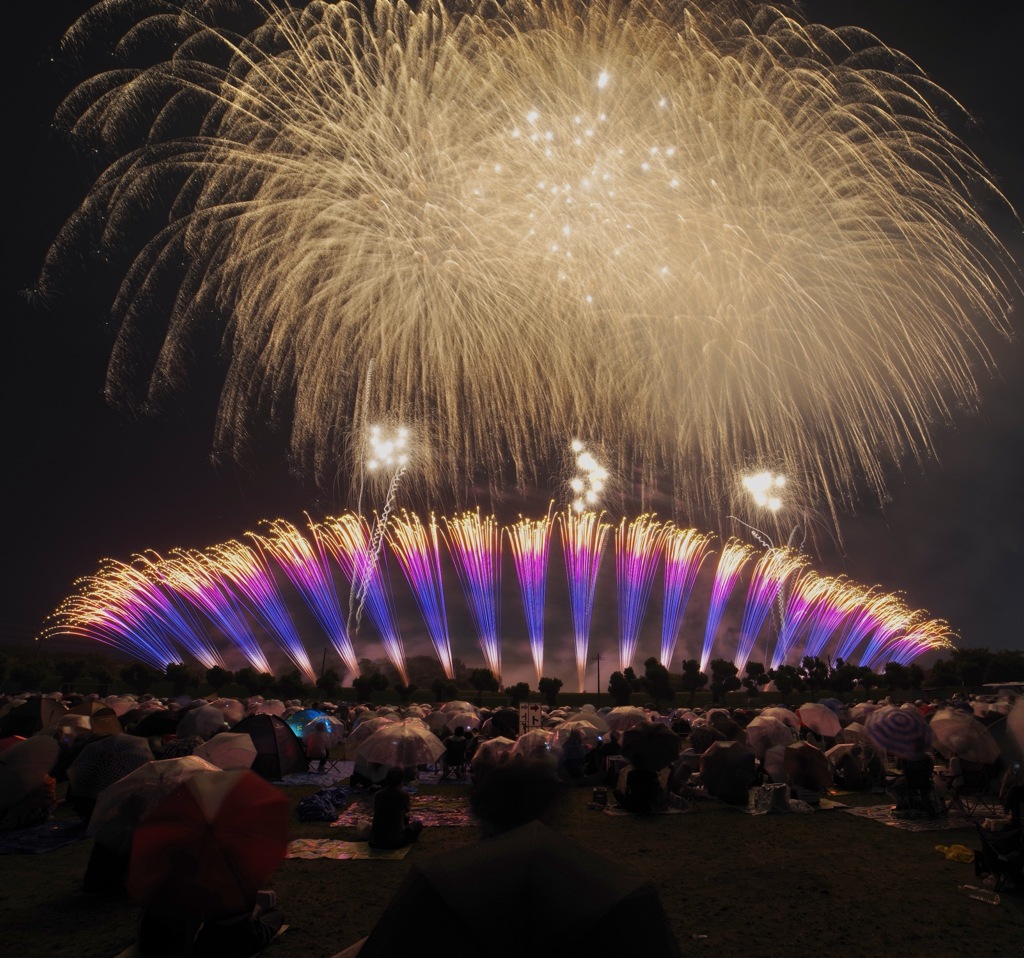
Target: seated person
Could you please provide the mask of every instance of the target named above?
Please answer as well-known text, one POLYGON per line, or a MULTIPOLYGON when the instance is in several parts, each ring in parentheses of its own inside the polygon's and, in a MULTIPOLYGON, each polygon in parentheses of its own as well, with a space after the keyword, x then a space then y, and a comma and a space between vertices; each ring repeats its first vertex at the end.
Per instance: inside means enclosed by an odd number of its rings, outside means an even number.
POLYGON ((303 745, 307 759, 311 761, 318 761, 317 773, 325 772, 326 761, 329 756, 330 742, 330 733, 326 723, 320 719, 311 723, 305 727, 303 737, 303 745))
POLYGON ((562 747, 560 766, 560 774, 563 779, 576 779, 584 777, 587 755, 587 748, 581 731, 573 728, 562 747))
POLYGON ((667 803, 667 796, 663 788, 659 774, 644 761, 641 756, 637 756, 630 767, 624 769, 620 777, 622 785, 614 790, 614 795, 619 805, 626 810, 635 814, 651 814, 665 807, 667 803))
POLYGON ((443 777, 453 773, 459 778, 463 777, 465 766, 468 760, 468 749, 469 743, 462 726, 457 726, 452 734, 445 739, 445 752, 443 758, 443 777))
POLYGON ((409 795, 402 786, 404 774, 402 768, 390 768, 385 777, 383 787, 374 795, 373 814, 369 838, 369 847, 377 849, 394 849, 401 848, 415 841, 422 830, 422 822, 417 819, 410 818, 411 801, 409 795))

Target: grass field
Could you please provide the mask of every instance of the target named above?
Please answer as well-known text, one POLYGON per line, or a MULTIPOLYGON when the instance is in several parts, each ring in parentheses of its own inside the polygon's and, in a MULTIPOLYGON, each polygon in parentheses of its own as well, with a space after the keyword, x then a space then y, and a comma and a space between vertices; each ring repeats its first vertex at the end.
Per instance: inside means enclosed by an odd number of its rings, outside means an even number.
MULTIPOLYGON (((722 958, 786 958, 823 956, 969 958, 1020 958, 1024 953, 1024 895, 1004 894, 998 907, 965 898, 956 885, 974 881, 973 865, 949 861, 935 850, 935 844, 977 845, 972 829, 911 833, 835 810, 753 817, 711 799, 697 800, 695 812, 646 818, 609 816, 588 807, 590 790, 565 788, 549 822, 574 840, 602 854, 619 869, 654 881, 684 954, 722 958)), ((77 894, 92 842, 88 840, 41 855, 0 855, 0 938, 4 955, 113 958, 133 941, 139 912, 126 902, 77 894)), ((476 827, 430 827, 403 860, 286 860, 268 883, 276 892, 290 928, 264 953, 271 958, 328 958, 367 934, 412 863, 479 840, 476 827)), ((292 838, 356 839, 354 830, 302 822, 293 816, 292 838)), ((537 895, 559 895, 559 875, 537 874, 537 895)), ((425 955, 442 940, 439 928, 423 928, 425 955)), ((448 784, 420 789, 422 793, 458 794, 469 786, 448 784)), ((839 796, 847 804, 876 803, 880 795, 839 796)), ((316 786, 286 788, 292 806, 316 786)), ((501 904, 495 901, 495 922, 502 919, 501 904)), ((507 915, 509 931, 514 934, 515 915, 507 915)), ((442 936, 457 948, 457 933, 442 936)), ((524 952, 539 944, 523 941, 524 952)))

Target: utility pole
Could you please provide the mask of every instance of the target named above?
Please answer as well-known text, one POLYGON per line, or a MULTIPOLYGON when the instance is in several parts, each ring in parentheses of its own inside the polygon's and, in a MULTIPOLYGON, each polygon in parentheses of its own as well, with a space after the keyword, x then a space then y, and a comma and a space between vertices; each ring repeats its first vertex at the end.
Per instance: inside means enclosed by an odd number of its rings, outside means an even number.
POLYGON ((595 659, 597 666, 597 689, 598 703, 601 692, 601 687, 600 666, 602 658, 601 652, 595 655, 595 659))

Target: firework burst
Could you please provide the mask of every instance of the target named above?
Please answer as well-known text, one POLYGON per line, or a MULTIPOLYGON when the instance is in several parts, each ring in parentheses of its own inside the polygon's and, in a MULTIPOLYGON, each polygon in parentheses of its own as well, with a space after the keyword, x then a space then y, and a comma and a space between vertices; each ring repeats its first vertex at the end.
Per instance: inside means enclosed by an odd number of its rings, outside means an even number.
POLYGON ((422 468, 424 489, 462 492, 482 472, 493 486, 536 482, 565 436, 586 432, 615 442, 618 474, 671 483, 682 509, 721 514, 732 494, 724 478, 740 463, 769 460, 808 476, 807 507, 837 511, 867 486, 882 495, 886 464, 928 452, 934 427, 977 399, 976 377, 991 366, 990 333, 1002 331, 1015 274, 1009 255, 982 219, 978 197, 1002 199, 978 161, 941 119, 960 108, 906 60, 863 31, 808 26, 790 5, 555 0, 447 7, 443 2, 354 4, 219 0, 106 0, 69 30, 67 50, 104 42, 124 14, 131 26, 114 47, 115 66, 75 88, 57 112, 58 124, 114 159, 54 243, 40 281, 44 291, 87 242, 120 262, 140 219, 164 202, 164 224, 128 262, 113 310, 121 329, 110 363, 108 393, 128 403, 157 406, 189 382, 191 358, 212 317, 224 317, 221 351, 227 362, 215 436, 219 453, 244 457, 254 441, 253 422, 285 428, 295 460, 326 484, 359 458, 355 445, 382 412, 431 427, 436 453, 422 468), (372 401, 360 402, 361 385, 373 366, 372 401))

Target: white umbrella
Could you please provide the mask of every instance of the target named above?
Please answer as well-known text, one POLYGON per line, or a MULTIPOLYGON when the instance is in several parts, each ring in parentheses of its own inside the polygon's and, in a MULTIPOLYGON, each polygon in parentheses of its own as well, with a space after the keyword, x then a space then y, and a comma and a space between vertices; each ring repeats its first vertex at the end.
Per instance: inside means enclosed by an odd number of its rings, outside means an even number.
POLYGON ((223 770, 251 768, 256 757, 257 751, 250 735, 246 733, 220 732, 196 748, 192 754, 223 770))
POLYGON ((435 763, 445 751, 445 745, 422 723, 409 720, 386 725, 373 732, 357 746, 355 755, 362 761, 395 767, 407 768, 435 763))
POLYGON ((969 714, 957 709, 943 709, 933 714, 929 723, 934 739, 934 747, 947 759, 956 756, 965 761, 983 764, 989 764, 997 761, 1000 755, 999 745, 986 726, 969 714))
POLYGON ((620 732, 639 724, 649 721, 647 712, 640 708, 628 706, 620 706, 611 710, 605 717, 609 729, 620 732))
POLYGON ((818 703, 805 703, 798 708, 797 712, 801 723, 816 734, 825 737, 832 738, 836 736, 841 729, 841 724, 837 715, 832 709, 825 705, 818 703))

